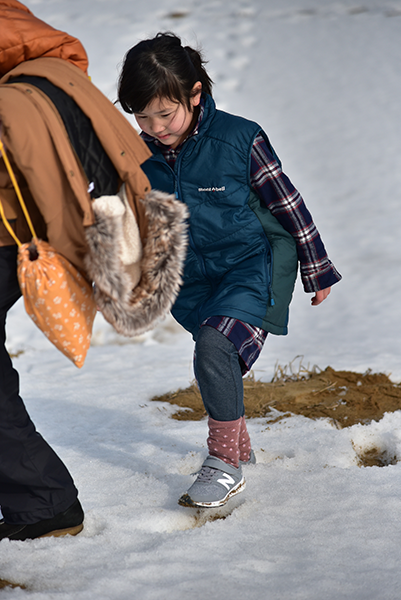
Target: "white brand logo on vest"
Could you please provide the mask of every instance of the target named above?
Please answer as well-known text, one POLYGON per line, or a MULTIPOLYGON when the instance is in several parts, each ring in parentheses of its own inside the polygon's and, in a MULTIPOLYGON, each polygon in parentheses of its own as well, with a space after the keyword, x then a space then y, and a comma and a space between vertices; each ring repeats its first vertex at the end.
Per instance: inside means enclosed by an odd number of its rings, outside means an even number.
POLYGON ((198 192, 212 192, 225 191, 225 186, 221 186, 223 187, 216 187, 198 188, 198 192))

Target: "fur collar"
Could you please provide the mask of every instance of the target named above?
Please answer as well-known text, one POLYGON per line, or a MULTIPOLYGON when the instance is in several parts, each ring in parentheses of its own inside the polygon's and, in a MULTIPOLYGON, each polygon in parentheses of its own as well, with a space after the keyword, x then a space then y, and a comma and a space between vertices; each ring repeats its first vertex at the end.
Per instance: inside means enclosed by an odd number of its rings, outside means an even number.
MULTIPOLYGON (((89 250, 85 260, 85 267, 94 284, 94 295, 99 309, 107 321, 121 334, 127 336, 139 335, 153 328, 170 310, 179 292, 181 284, 187 244, 187 224, 188 212, 186 206, 171 195, 153 189, 143 200, 148 226, 146 239, 141 241, 142 248, 138 252, 138 262, 130 265, 131 271, 122 261, 121 246, 124 226, 122 213, 117 209, 116 214, 110 215, 110 211, 101 208, 102 203, 93 202, 95 224, 86 228, 86 238, 89 250), (137 266, 139 274, 133 282, 132 269, 137 266)), ((139 233, 138 238, 132 240, 133 245, 138 245, 139 233)))

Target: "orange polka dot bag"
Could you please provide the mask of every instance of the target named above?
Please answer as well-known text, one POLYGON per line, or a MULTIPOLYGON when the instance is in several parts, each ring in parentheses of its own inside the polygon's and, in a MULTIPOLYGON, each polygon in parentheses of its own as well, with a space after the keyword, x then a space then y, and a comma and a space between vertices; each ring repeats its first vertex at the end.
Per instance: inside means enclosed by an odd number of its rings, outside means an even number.
POLYGON ((46 242, 35 239, 30 243, 20 245, 18 255, 18 277, 26 311, 33 321, 53 344, 79 367, 83 366, 90 345, 93 323, 97 311, 92 292, 92 288, 80 273, 64 257, 59 254, 46 242))
POLYGON ((37 239, 27 210, 3 145, 0 139, 0 150, 33 236, 31 243, 21 244, 7 220, 0 201, 0 214, 7 229, 18 245, 18 278, 27 314, 53 344, 79 368, 83 366, 90 345, 93 325, 97 309, 91 286, 70 262, 57 252, 46 242, 37 239))

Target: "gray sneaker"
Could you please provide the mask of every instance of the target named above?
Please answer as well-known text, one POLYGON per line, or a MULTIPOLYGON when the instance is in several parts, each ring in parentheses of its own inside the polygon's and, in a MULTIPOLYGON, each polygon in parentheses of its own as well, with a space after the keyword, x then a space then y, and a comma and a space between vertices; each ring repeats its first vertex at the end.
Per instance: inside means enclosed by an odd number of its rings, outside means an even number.
POLYGON ((241 461, 240 459, 239 464, 241 465, 245 465, 256 464, 256 457, 252 448, 250 452, 250 459, 249 457, 248 461, 241 461))
POLYGON ((192 507, 203 507, 210 508, 222 506, 233 496, 241 492, 245 489, 245 480, 242 474, 242 470, 241 465, 237 468, 213 456, 208 456, 199 472, 196 480, 186 493, 180 498, 178 502, 181 506, 192 507))

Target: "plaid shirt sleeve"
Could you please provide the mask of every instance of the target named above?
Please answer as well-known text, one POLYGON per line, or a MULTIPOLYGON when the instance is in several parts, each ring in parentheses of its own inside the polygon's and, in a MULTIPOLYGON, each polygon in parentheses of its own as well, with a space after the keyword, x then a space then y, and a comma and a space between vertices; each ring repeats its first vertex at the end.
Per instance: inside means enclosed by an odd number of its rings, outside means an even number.
POLYGON ((300 194, 294 187, 289 179, 283 172, 280 165, 269 150, 266 141, 260 133, 255 139, 251 155, 251 170, 250 179, 252 187, 280 223, 296 240, 301 276, 305 292, 315 292, 331 286, 340 280, 341 276, 328 258, 323 242, 310 214, 300 194))

